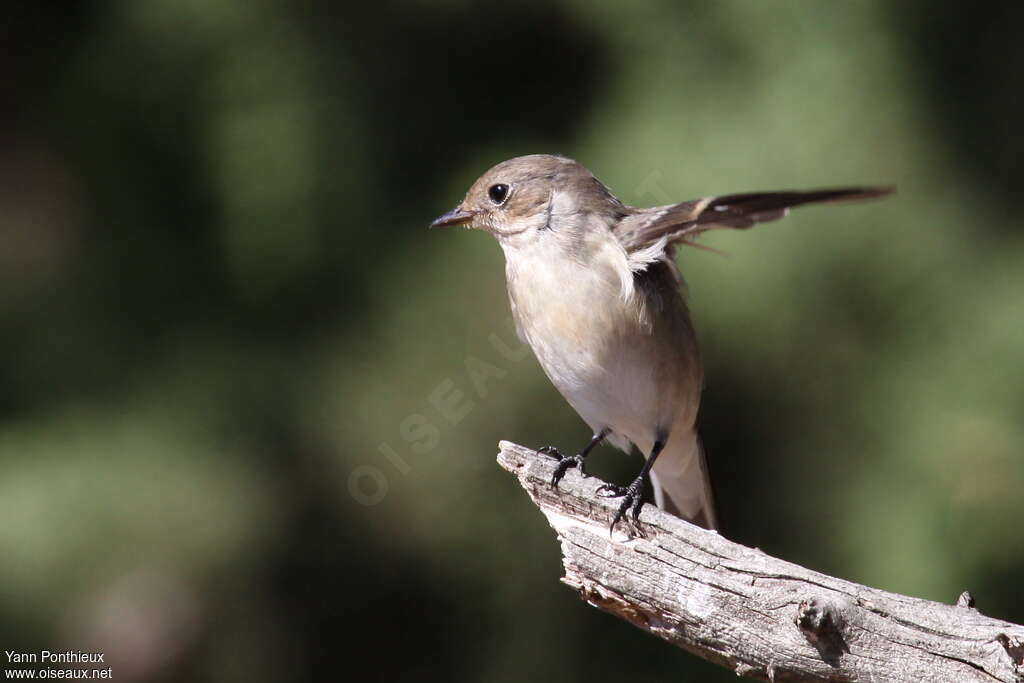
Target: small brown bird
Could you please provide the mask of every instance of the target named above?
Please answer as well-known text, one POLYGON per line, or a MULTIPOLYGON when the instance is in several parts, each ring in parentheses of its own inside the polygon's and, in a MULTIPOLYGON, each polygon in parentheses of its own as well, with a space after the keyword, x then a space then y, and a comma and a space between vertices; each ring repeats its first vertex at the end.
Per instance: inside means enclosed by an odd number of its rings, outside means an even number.
POLYGON ((625 206, 581 164, 559 155, 529 155, 501 162, 477 180, 457 207, 435 220, 431 227, 459 225, 487 231, 496 237, 505 254, 508 293, 518 333, 531 347, 549 379, 593 431, 593 438, 577 455, 566 457, 553 447, 541 449, 561 459, 550 482, 555 487, 571 466, 584 473, 584 458, 604 439, 628 453, 635 444, 647 458, 639 474, 627 487, 604 486, 597 491, 624 498, 612 523, 612 530, 630 508, 636 521, 642 507, 646 475, 651 477, 656 505, 706 528, 718 527, 707 463, 695 427, 703 378, 703 371, 675 257, 675 244, 692 244, 699 234, 715 228, 744 228, 785 216, 790 208, 809 203, 880 197, 892 191, 875 187, 737 194, 704 198, 650 209, 625 206))

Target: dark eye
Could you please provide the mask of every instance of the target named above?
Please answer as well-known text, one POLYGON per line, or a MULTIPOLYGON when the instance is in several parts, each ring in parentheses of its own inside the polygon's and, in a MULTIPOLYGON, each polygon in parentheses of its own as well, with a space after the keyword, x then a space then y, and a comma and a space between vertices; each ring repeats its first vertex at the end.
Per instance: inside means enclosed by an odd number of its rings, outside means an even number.
POLYGON ((503 203, 508 196, 509 186, 505 184, 495 184, 490 187, 488 191, 488 195, 491 201, 499 205, 503 203))

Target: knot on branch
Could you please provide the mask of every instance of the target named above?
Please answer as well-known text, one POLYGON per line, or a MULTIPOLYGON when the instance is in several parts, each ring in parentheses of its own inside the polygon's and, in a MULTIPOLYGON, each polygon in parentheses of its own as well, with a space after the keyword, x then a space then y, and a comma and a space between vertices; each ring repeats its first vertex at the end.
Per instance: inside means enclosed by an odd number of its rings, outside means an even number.
POLYGON ((816 598, 800 602, 795 622, 806 638, 818 651, 823 660, 831 666, 837 666, 842 655, 850 651, 843 634, 845 622, 841 608, 835 603, 816 598))
POLYGON ((1024 666, 1024 639, 1009 635, 1001 632, 996 638, 1010 657, 1016 667, 1024 666))
POLYGON ((955 603, 957 607, 972 609, 975 609, 976 600, 970 592, 965 590, 959 596, 956 603, 955 603))

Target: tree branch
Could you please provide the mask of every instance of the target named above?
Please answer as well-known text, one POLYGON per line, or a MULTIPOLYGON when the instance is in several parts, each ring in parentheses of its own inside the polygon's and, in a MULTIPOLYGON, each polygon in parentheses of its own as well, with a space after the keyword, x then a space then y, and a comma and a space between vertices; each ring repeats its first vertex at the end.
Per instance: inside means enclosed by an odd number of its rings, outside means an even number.
POLYGON ((1024 682, 1024 627, 987 617, 975 610, 969 594, 962 596, 957 605, 948 605, 887 592, 827 576, 745 547, 645 504, 637 529, 621 523, 612 536, 608 528, 619 501, 593 495, 600 481, 570 470, 556 491, 549 484, 556 460, 510 442, 501 442, 498 463, 514 475, 548 519, 561 544, 566 582, 587 602, 696 655, 749 677, 778 681, 897 681, 1024 682))

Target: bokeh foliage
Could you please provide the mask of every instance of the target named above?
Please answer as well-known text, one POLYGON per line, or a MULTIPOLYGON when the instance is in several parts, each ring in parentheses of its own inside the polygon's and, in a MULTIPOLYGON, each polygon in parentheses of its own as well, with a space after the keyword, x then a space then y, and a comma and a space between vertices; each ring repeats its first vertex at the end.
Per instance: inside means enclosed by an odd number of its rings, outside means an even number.
MULTIPOLYGON (((708 370, 702 424, 728 536, 799 563, 880 587, 947 602, 969 587, 987 614, 1021 622, 1020 491, 1024 488, 1024 246, 1018 214, 1024 57, 1016 5, 970 13, 921 2, 528 2, 510 6, 394 0, 369 3, 115 0, 92 3, 17 3, 8 11, 0 179, 0 633, 4 649, 103 648, 121 680, 318 680, 355 674, 367 680, 603 680, 616 672, 634 680, 733 678, 588 608, 556 583, 560 565, 551 532, 492 458, 498 438, 575 448, 587 439, 585 428, 519 348, 509 324, 500 251, 486 235, 424 230, 490 164, 524 152, 563 152, 584 162, 629 204, 657 204, 715 193, 866 183, 896 184, 900 193, 883 203, 800 210, 784 222, 706 240, 729 257, 689 250, 681 255, 708 370)), ((640 464, 604 449, 594 457, 596 472, 623 479, 640 464)))

